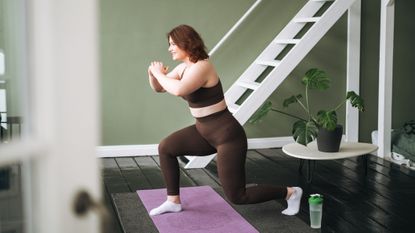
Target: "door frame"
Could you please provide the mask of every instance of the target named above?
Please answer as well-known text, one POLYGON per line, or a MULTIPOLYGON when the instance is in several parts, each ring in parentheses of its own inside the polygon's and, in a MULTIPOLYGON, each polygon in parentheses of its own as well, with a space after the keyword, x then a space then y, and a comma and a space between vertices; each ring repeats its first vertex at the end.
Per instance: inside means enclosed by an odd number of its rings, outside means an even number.
POLYGON ((20 162, 22 166, 24 218, 25 232, 57 233, 78 232, 99 232, 99 219, 97 214, 88 214, 79 218, 73 211, 74 198, 79 191, 85 190, 96 200, 101 199, 101 186, 96 147, 99 143, 99 122, 98 41, 98 0, 22 0, 26 13, 25 30, 27 34, 27 61, 24 60, 28 82, 23 84, 23 90, 27 90, 24 97, 24 108, 28 110, 24 123, 25 129, 20 140, 0 145, 0 164, 20 162))

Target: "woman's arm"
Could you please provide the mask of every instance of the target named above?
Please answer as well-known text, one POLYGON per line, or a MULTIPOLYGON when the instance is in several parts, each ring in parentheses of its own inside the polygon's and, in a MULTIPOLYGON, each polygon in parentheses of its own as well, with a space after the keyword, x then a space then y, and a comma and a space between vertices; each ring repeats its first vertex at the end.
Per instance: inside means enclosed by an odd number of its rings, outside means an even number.
POLYGON ((193 92, 203 86, 207 81, 208 77, 208 73, 211 68, 209 63, 205 62, 199 62, 194 64, 186 70, 186 75, 179 80, 177 79, 172 79, 162 73, 163 65, 161 62, 152 62, 150 68, 151 72, 158 82, 163 88, 163 89, 172 94, 178 96, 182 96, 187 95, 193 92))
POLYGON ((165 91, 162 86, 161 86, 157 80, 152 74, 150 70, 150 68, 148 68, 148 72, 149 82, 152 89, 157 92, 165 92, 165 91))
MULTIPOLYGON (((163 87, 162 87, 158 81, 154 76, 151 71, 150 67, 149 66, 148 71, 149 81, 151 88, 157 92, 166 92, 163 87)), ((163 67, 163 69, 162 73, 167 77, 173 79, 180 79, 180 75, 178 73, 178 67, 181 65, 177 66, 171 71, 172 72, 167 73, 168 69, 168 67, 163 67)))

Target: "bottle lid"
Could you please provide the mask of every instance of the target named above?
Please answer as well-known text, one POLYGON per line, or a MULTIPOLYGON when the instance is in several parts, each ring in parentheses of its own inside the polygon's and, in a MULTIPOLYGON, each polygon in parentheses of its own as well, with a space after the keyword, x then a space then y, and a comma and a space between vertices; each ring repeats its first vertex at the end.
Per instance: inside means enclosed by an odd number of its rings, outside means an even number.
POLYGON ((308 200, 309 202, 309 204, 322 204, 323 202, 323 196, 319 194, 311 194, 308 200))

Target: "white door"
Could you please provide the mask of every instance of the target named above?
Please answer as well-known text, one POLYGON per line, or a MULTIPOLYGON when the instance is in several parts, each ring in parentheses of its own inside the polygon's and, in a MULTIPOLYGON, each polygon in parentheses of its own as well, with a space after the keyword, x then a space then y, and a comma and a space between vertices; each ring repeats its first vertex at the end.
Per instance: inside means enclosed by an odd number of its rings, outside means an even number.
POLYGON ((0 75, 0 87, 5 93, 5 112, 2 121, 9 121, 3 128, 5 135, 0 143, 0 232, 50 233, 83 232, 94 233, 99 232, 99 215, 90 211, 83 215, 75 214, 74 207, 76 196, 82 191, 88 193, 94 201, 100 199, 101 193, 98 163, 96 156, 96 146, 99 140, 98 75, 98 52, 97 0, 0 0, 0 49, 3 54, 3 71, 0 75), (21 118, 21 134, 17 127, 21 118), (13 131, 13 137, 8 135, 13 131))

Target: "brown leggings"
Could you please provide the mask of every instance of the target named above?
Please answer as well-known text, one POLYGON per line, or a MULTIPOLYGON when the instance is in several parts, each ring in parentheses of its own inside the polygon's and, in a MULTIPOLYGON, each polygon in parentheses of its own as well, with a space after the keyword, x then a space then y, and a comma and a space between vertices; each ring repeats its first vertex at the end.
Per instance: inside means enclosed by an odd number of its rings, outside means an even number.
POLYGON ((233 204, 247 204, 258 203, 276 199, 281 199, 286 197, 287 193, 286 187, 270 185, 257 185, 250 187, 246 187, 245 179, 245 164, 247 148, 247 139, 243 128, 227 109, 226 110, 201 118, 196 118, 196 124, 180 130, 170 135, 159 144, 159 149, 160 163, 167 189, 167 195, 179 195, 179 168, 177 156, 187 155, 204 156, 216 153, 217 167, 220 181, 226 196, 233 204))

